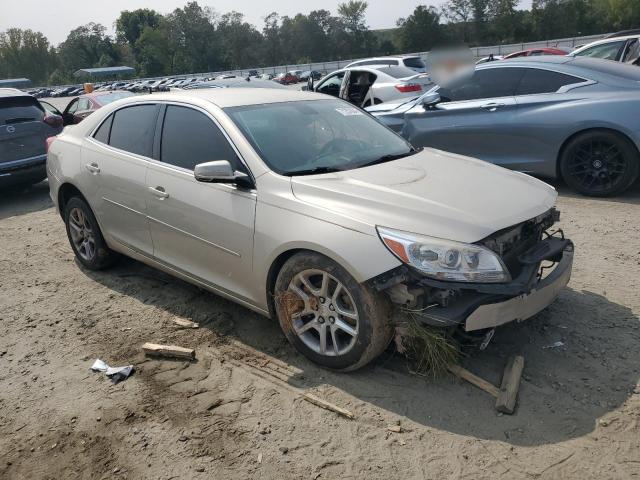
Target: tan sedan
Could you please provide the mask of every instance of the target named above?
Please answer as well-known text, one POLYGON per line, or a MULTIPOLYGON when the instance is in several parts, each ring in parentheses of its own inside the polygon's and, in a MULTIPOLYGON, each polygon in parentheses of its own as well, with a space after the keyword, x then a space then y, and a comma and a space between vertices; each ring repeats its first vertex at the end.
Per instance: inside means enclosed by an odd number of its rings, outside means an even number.
POLYGON ((207 289, 265 315, 277 317, 287 338, 307 357, 330 368, 352 370, 365 365, 388 346, 394 330, 394 313, 402 308, 429 309, 424 322, 483 334, 501 323, 528 318, 551 302, 570 277, 572 258, 571 242, 558 236, 543 237, 557 218, 554 189, 541 181, 476 160, 431 149, 419 151, 364 112, 343 101, 314 93, 261 89, 216 89, 133 97, 107 105, 76 126, 68 128, 50 145, 47 167, 52 198, 66 224, 69 241, 80 263, 88 269, 103 269, 113 264, 119 254, 127 255, 207 289), (538 276, 543 259, 556 263, 551 275, 538 276))

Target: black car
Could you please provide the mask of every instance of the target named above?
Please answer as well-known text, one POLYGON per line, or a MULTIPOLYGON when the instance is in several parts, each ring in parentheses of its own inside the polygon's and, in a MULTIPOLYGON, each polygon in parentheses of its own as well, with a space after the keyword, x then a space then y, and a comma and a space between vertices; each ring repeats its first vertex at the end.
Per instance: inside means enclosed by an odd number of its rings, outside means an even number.
POLYGON ((323 77, 323 76, 322 72, 311 70, 312 71, 307 71, 303 72, 300 76, 300 81, 308 81, 310 77, 314 79, 314 80, 318 80, 323 77))
POLYGON ((0 189, 10 186, 25 185, 36 183, 46 178, 46 139, 61 133, 63 126, 62 118, 46 111, 34 97, 16 89, 0 89, 0 189))

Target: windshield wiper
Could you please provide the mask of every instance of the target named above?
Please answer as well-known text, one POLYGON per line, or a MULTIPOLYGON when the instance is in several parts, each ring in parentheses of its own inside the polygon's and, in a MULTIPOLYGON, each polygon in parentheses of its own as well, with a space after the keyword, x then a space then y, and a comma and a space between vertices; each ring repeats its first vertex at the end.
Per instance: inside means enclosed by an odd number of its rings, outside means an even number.
POLYGON ((288 176, 293 176, 310 175, 317 174, 332 173, 342 171, 342 169, 336 168, 334 167, 320 166, 309 169, 292 171, 287 173, 288 176))
POLYGON ((422 147, 417 149, 412 147, 409 151, 401 154, 390 154, 384 155, 376 159, 361 165, 359 168, 370 166, 387 162, 407 157, 415 154, 421 151, 422 147))

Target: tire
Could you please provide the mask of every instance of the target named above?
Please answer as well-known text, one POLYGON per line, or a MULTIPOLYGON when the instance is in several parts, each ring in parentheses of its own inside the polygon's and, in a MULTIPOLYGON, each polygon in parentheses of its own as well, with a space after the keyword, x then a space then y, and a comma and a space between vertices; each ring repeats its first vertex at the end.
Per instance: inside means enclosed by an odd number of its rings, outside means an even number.
POLYGON ((563 179, 572 189, 584 195, 598 197, 610 196, 620 194, 632 185, 638 177, 640 166, 640 157, 636 148, 627 138, 618 133, 606 130, 593 130, 578 135, 569 141, 563 149, 560 160, 560 172, 563 179))
POLYGON ((73 197, 66 203, 64 211, 64 219, 68 238, 72 248, 79 262, 85 267, 90 270, 102 270, 112 266, 119 256, 107 246, 94 215, 85 200, 79 197, 73 197))
POLYGON ((336 370, 352 371, 362 367, 379 355, 390 343, 394 331, 391 320, 391 307, 388 300, 367 286, 359 283, 342 267, 327 257, 313 252, 302 252, 296 254, 286 261, 278 274, 274 289, 276 314, 281 327, 289 342, 302 354, 317 364, 336 370), (324 349, 321 340, 323 329, 325 333, 324 349))

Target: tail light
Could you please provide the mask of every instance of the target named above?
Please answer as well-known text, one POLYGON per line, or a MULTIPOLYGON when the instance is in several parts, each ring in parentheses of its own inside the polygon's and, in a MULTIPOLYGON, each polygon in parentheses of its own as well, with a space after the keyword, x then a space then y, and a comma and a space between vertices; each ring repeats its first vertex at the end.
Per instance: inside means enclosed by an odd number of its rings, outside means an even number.
POLYGON ((64 126, 63 125, 63 120, 61 116, 53 114, 48 114, 44 117, 43 121, 50 126, 55 128, 64 126))
POLYGON ((49 150, 51 145, 56 139, 58 137, 54 136, 51 136, 53 137, 47 137, 46 140, 46 146, 45 151, 47 154, 49 150))
POLYGON ((414 83, 410 83, 408 84, 403 84, 395 85, 395 87, 399 92, 404 93, 415 92, 422 91, 422 86, 419 84, 414 83))

